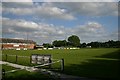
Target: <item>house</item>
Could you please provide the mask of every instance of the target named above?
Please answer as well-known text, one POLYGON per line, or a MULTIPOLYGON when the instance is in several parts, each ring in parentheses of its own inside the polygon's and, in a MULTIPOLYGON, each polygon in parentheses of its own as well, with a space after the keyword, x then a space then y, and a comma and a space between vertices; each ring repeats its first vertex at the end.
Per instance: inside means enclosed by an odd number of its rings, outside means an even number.
POLYGON ((28 49, 34 49, 34 48, 36 44, 37 43, 32 40, 16 39, 2 38, 0 38, 0 48, 3 49, 16 49, 17 51, 18 47, 20 49, 25 49, 23 50, 28 49))

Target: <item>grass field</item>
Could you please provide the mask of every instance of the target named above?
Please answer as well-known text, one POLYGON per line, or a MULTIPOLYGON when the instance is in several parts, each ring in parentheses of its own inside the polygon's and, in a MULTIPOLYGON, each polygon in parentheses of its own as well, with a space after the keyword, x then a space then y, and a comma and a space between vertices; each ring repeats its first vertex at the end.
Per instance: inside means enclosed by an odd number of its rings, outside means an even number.
MULTIPOLYGON (((49 80, 49 78, 52 78, 48 75, 45 75, 37 72, 33 72, 31 73, 27 71, 23 70, 21 70, 14 72, 10 73, 6 73, 5 76, 2 76, 4 80, 39 80, 44 79, 45 80, 49 80)), ((16 69, 12 67, 7 65, 2 65, 2 70, 3 68, 6 72, 9 71, 14 70, 16 69)))
MULTIPOLYGON (((118 71, 119 59, 120 49, 118 48, 98 48, 94 49, 87 49, 71 50, 28 50, 26 51, 22 50, 18 51, 14 50, 3 50, 2 53, 5 54, 15 55, 26 56, 30 56, 32 54, 51 54, 53 59, 59 59, 64 58, 65 62, 65 68, 64 72, 61 73, 63 73, 77 76, 84 77, 94 78, 105 79, 118 79, 119 77, 118 71)), ((31 59, 27 58, 19 58, 18 60, 18 64, 29 65, 30 65, 30 61, 29 60, 31 59)), ((9 57, 8 60, 9 62, 13 62, 15 61, 15 57, 13 56, 9 57)), ((2 59, 3 60, 5 60, 5 56, 3 54, 2 59)), ((59 65, 58 63, 57 65, 59 65)))
POLYGON ((4 69, 6 71, 14 70, 17 69, 10 66, 6 65, 2 65, 2 69, 4 69))

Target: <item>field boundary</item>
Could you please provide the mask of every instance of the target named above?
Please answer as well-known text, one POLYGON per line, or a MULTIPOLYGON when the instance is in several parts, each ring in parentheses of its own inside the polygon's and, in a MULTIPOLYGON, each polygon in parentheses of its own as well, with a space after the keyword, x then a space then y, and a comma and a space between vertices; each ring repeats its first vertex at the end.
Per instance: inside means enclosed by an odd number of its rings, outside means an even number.
POLYGON ((119 58, 118 57, 119 53, 119 49, 117 48, 96 48, 94 49, 89 49, 73 50, 55 50, 51 51, 47 50, 48 51, 29 50, 25 51, 7 50, 3 50, 2 60, 5 61, 6 57, 5 55, 7 54, 10 55, 14 55, 23 56, 18 58, 18 63, 15 63, 15 57, 17 56, 8 56, 8 60, 6 61, 13 63, 28 66, 38 66, 35 64, 30 64, 30 60, 26 57, 30 57, 33 54, 50 54, 53 56, 50 58, 60 59, 64 58, 65 62, 64 72, 61 72, 60 69, 60 64, 58 63, 52 65, 50 69, 49 66, 41 67, 39 68, 47 69, 53 71, 59 72, 65 74, 73 75, 76 76, 92 78, 103 79, 117 79, 119 78, 118 71, 119 58), (21 58, 24 57, 26 58, 21 58))
POLYGON ((20 65, 8 62, 2 61, 0 61, 0 63, 6 64, 13 67, 18 68, 19 68, 19 69, 8 71, 4 73, 8 73, 15 72, 21 70, 25 70, 31 72, 35 71, 39 71, 43 74, 52 76, 53 78, 57 80, 57 79, 64 80, 68 79, 71 80, 97 80, 95 79, 89 79, 85 77, 81 77, 69 75, 63 74, 56 72, 50 71, 46 69, 40 69, 32 67, 20 65))
MULTIPOLYGON (((19 55, 14 55, 4 54, 0 54, 1 55, 12 56, 16 57, 14 56, 25 58, 31 58, 31 56, 19 56, 21 55, 17 56, 19 55)), ((55 59, 51 58, 51 60, 58 60, 60 59, 55 59)))

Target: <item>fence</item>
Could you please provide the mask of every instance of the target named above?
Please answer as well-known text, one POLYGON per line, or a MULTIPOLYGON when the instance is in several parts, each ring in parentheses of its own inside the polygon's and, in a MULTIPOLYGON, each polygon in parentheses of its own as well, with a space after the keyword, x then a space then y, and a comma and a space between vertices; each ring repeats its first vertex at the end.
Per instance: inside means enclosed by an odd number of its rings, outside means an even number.
POLYGON ((25 65, 29 65, 30 66, 31 65, 32 66, 30 63, 30 56, 24 56, 12 55, 6 54, 2 54, 2 60, 5 61, 6 61, 19 64, 25 65))
POLYGON ((32 64, 31 58, 33 57, 31 56, 24 56, 16 55, 2 54, 2 58, 3 56, 2 60, 5 61, 14 63, 23 65, 28 66, 40 67, 44 68, 42 67, 46 68, 44 67, 49 66, 49 68, 53 69, 52 68, 55 70, 55 69, 63 71, 64 69, 64 59, 59 60, 61 59, 51 59, 51 62, 49 63, 45 63, 40 65, 36 64, 32 64), (58 63, 60 64, 57 64, 58 63), (53 67, 51 67, 51 66, 52 66, 53 67))

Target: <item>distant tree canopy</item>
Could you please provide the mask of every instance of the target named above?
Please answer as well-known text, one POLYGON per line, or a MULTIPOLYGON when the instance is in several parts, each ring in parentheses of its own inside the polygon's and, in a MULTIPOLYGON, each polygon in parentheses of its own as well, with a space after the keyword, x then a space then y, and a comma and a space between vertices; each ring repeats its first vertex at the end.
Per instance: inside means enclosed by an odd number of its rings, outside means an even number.
POLYGON ((68 43, 72 46, 76 47, 80 46, 80 40, 78 36, 74 35, 73 35, 69 37, 68 38, 68 43))
POLYGON ((83 43, 79 46, 82 48, 86 48, 87 46, 87 44, 85 43, 83 43))
MULTIPOLYGON (((87 44, 87 46, 91 46, 93 48, 120 48, 120 41, 116 41, 110 40, 106 42, 91 42, 87 44)), ((82 46, 81 45, 81 47, 82 47, 82 46)))
POLYGON ((47 48, 53 48, 53 45, 48 43, 43 43, 43 46, 47 48))
POLYGON ((53 41, 53 44, 52 42, 53 46, 58 47, 66 46, 67 45, 67 41, 65 40, 59 40, 57 41, 58 40, 53 41))
POLYGON ((51 43, 53 44, 45 43, 44 42, 43 46, 48 48, 57 47, 74 47, 87 48, 85 47, 94 48, 120 48, 120 41, 116 41, 110 40, 106 42, 96 42, 84 43, 80 44, 80 40, 78 36, 74 35, 70 36, 69 36, 67 40, 69 41, 63 40, 56 40, 51 43))
POLYGON ((68 38, 68 42, 65 40, 56 40, 52 42, 53 46, 58 47, 62 47, 69 46, 76 47, 80 46, 80 40, 78 36, 74 35, 73 35, 69 37, 68 38))

